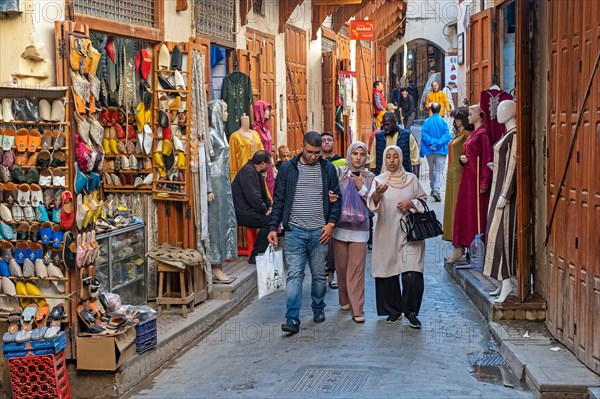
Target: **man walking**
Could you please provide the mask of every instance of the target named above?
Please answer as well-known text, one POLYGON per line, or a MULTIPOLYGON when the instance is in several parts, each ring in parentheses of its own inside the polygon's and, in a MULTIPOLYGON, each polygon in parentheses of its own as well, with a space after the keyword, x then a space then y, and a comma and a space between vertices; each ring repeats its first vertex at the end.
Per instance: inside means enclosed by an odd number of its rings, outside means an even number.
POLYGON ((397 121, 402 121, 402 118, 400 110, 400 102, 402 95, 401 93, 403 88, 402 87, 400 83, 401 82, 397 82, 396 86, 397 87, 392 90, 392 102, 397 108, 394 112, 396 116, 397 121))
POLYGON ((431 104, 436 103, 440 104, 440 108, 439 113, 442 117, 449 117, 450 111, 450 107, 448 99, 444 93, 444 92, 439 90, 439 83, 434 81, 431 85, 432 91, 428 93, 426 98, 425 105, 426 108, 429 112, 429 116, 431 116, 433 112, 431 108, 431 104))
POLYGON ((402 111, 403 123, 405 129, 410 131, 410 129, 414 121, 416 114, 416 110, 415 101, 409 93, 407 88, 401 88, 401 94, 398 105, 402 111))
POLYGON ((385 161, 384 163, 383 154, 386 147, 393 145, 399 146, 403 153, 403 167, 408 172, 414 173, 418 177, 421 161, 419 157, 419 147, 417 142, 411 132, 399 126, 393 113, 388 112, 383 117, 381 129, 375 133, 375 137, 370 148, 370 159, 369 168, 377 175, 384 171, 385 161))
POLYGON ((436 202, 441 202, 440 187, 447 156, 449 143, 452 140, 447 123, 440 115, 441 104, 435 102, 430 104, 431 116, 425 120, 422 129, 421 134, 420 157, 426 156, 429 166, 429 174, 431 191, 431 195, 436 202))
POLYGON ((346 161, 343 157, 338 154, 334 153, 334 138, 332 132, 324 132, 321 134, 322 142, 322 157, 326 160, 330 162, 336 167, 345 165, 346 161))
POLYGON ((232 183, 232 191, 236 218, 238 225, 253 228, 259 229, 253 250, 248 260, 248 264, 256 264, 256 256, 265 252, 268 246, 267 237, 269 230, 271 207, 271 201, 267 193, 265 182, 263 175, 267 170, 271 161, 271 154, 263 150, 259 150, 253 156, 238 172, 232 183))
POLYGON ((312 278, 311 290, 313 317, 315 323, 325 322, 325 304, 326 284, 325 259, 327 252, 327 245, 330 241, 333 229, 339 218, 341 211, 341 195, 336 170, 332 164, 321 158, 322 150, 322 140, 319 133, 312 131, 304 134, 302 152, 281 166, 277 178, 268 241, 272 244, 277 244, 277 230, 281 222, 286 231, 284 241, 284 252, 288 266, 287 287, 286 323, 281 326, 282 331, 294 334, 299 332, 300 324, 299 318, 302 299, 302 283, 304 278, 306 262, 308 261, 312 278), (330 202, 329 193, 339 196, 335 202, 330 202))
POLYGON ((418 87, 414 84, 414 80, 413 79, 409 79, 409 84, 407 88, 409 94, 413 99, 416 105, 419 103, 419 92, 418 87))

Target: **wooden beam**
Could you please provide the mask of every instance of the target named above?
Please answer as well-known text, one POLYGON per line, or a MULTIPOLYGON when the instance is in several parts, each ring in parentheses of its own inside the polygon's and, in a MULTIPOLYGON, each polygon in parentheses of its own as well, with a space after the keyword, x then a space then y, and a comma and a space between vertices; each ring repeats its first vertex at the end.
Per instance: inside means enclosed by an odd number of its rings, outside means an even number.
POLYGON ((311 4, 314 6, 316 5, 319 6, 327 6, 331 5, 338 6, 349 4, 361 4, 363 0, 312 0, 311 4))
POLYGON ((317 36, 317 32, 320 28, 324 20, 336 10, 341 6, 331 5, 319 6, 313 4, 312 9, 312 29, 311 40, 316 40, 317 36))
POLYGON ((129 23, 118 22, 79 14, 75 14, 74 22, 88 25, 93 31, 122 36, 131 37, 142 40, 157 42, 164 41, 164 30, 128 24, 129 23))
POLYGON ((278 28, 279 33, 285 33, 285 28, 287 21, 290 17, 298 5, 302 4, 304 0, 288 0, 279 2, 279 30, 278 28))
POLYGON ((240 0, 240 15, 241 25, 243 26, 247 24, 247 18, 248 14, 253 7, 256 0, 240 0))

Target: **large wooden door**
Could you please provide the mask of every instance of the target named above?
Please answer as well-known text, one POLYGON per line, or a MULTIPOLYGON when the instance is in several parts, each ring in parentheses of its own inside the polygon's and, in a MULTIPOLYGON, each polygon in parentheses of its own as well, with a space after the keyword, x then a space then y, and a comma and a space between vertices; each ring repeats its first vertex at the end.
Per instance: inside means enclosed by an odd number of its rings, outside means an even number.
POLYGON ((365 48, 358 43, 356 53, 356 68, 358 97, 357 106, 357 131, 354 135, 353 140, 359 140, 367 144, 372 130, 373 111, 372 102, 373 80, 373 67, 371 49, 365 48))
POLYGON ((494 44, 492 28, 493 24, 494 8, 492 7, 471 16, 469 28, 467 32, 467 53, 468 59, 467 80, 467 84, 470 90, 469 94, 470 98, 471 104, 479 104, 481 91, 492 85, 494 44))
POLYGON ((330 51, 322 53, 322 99, 324 123, 323 131, 331 132, 334 134, 335 150, 336 153, 340 153, 341 136, 337 130, 335 124, 335 114, 336 110, 335 101, 336 65, 336 60, 334 51, 330 51))
POLYGON ((587 103, 583 105, 583 99, 600 47, 600 2, 589 1, 584 8, 576 3, 559 0, 549 0, 548 40, 550 60, 549 76, 547 158, 547 215, 549 223, 555 203, 558 202, 547 249, 547 257, 549 265, 549 279, 547 324, 550 331, 582 361, 596 373, 600 373, 600 176, 597 169, 600 162, 600 71, 596 71, 587 103), (560 184, 566 168, 569 151, 574 135, 579 113, 581 108, 585 110, 570 164, 562 190, 560 184))
POLYGON ((286 74, 286 94, 287 100, 286 104, 287 112, 287 144, 293 155, 300 152, 303 136, 306 131, 307 113, 307 50, 306 31, 287 25, 285 30, 286 74))
POLYGON ((247 48, 250 53, 250 74, 253 84, 253 92, 255 101, 260 99, 269 103, 272 107, 271 118, 271 130, 275 149, 277 146, 277 139, 276 112, 277 106, 276 87, 275 48, 275 41, 274 37, 258 31, 248 29, 247 34, 247 48))

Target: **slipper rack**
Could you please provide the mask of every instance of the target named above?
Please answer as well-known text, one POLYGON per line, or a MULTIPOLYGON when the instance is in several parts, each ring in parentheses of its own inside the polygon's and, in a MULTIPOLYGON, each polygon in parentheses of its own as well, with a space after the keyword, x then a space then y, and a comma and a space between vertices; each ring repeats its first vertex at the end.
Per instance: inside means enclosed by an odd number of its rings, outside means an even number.
MULTIPOLYGON (((69 111, 68 87, 60 87, 37 89, 32 88, 0 87, 0 102, 4 105, 0 111, 0 135, 3 148, 0 164, 0 246, 1 250, 0 271, 0 319, 6 320, 11 308, 35 303, 40 306, 47 305, 51 308, 60 303, 67 303, 70 299, 71 284, 69 278, 69 271, 62 261, 63 240, 64 232, 60 225, 61 195, 70 185, 71 180, 67 161, 69 157, 69 123, 65 121, 69 111), (26 121, 14 101, 27 102, 34 118, 26 121), (32 262, 26 267, 25 257, 32 262), (51 230, 53 237, 46 236, 51 230), (35 269, 30 268, 37 263, 35 269)), ((64 312, 62 321, 68 321, 68 312, 64 312)))
POLYGON ((153 87, 154 92, 153 105, 153 161, 154 177, 152 191, 154 200, 189 202, 191 189, 191 174, 189 169, 190 145, 188 138, 190 126, 191 83, 191 51, 188 43, 163 42, 155 46, 154 78, 153 87), (176 46, 181 55, 181 69, 172 69, 172 59, 176 46), (175 140, 171 136, 180 139, 183 148, 175 148, 175 140), (162 87, 159 76, 170 84, 169 88, 162 87), (160 127, 166 113, 169 127, 160 127), (163 45, 168 50, 169 58, 165 60, 165 52, 163 45), (164 49, 161 57, 161 48, 164 49))

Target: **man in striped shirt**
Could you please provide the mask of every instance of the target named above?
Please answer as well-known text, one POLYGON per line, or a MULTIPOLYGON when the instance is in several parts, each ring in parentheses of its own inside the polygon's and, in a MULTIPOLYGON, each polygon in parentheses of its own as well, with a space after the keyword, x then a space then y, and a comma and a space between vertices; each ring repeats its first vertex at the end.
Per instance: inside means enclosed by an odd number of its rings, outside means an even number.
POLYGON ((304 135, 302 153, 283 164, 278 172, 273 199, 270 228, 268 239, 271 244, 277 244, 277 229, 282 222, 286 232, 284 238, 284 253, 288 264, 286 322, 282 327, 282 331, 292 334, 299 332, 300 321, 299 317, 302 299, 302 286, 307 260, 311 271, 312 281, 311 290, 313 317, 315 323, 325 322, 324 303, 327 280, 325 268, 325 261, 327 253, 327 245, 330 241, 334 225, 338 221, 341 211, 341 195, 336 171, 333 165, 322 158, 322 136, 316 132, 309 132, 304 135), (330 202, 329 193, 338 195, 336 202, 330 202))

